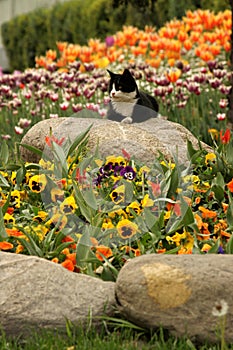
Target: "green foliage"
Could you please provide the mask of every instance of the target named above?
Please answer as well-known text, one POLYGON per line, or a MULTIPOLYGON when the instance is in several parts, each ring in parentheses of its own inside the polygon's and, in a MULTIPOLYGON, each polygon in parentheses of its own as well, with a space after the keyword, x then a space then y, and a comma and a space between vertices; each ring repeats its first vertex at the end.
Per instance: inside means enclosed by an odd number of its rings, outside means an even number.
POLYGON ((116 30, 120 30, 126 19, 124 6, 113 12, 112 2, 108 0, 74 0, 62 3, 58 3, 50 9, 44 8, 38 9, 27 14, 20 15, 7 22, 2 25, 2 33, 4 46, 5 46, 11 69, 23 69, 35 66, 35 56, 40 56, 48 49, 56 49, 56 41, 65 41, 82 45, 86 44, 89 38, 94 37, 98 37, 103 39, 109 34, 113 34, 116 30))
POLYGON ((178 2, 175 0, 168 0, 170 1, 164 0, 157 0, 155 4, 155 10, 157 21, 157 26, 161 26, 170 19, 175 18, 181 19, 184 14, 185 16, 185 12, 190 9, 191 10, 196 9, 196 7, 193 0, 182 0, 178 2))
POLYGON ((43 54, 46 50, 50 48, 49 45, 50 41, 49 40, 47 28, 47 17, 49 10, 41 8, 29 14, 25 14, 18 16, 7 22, 2 25, 2 34, 4 46, 5 46, 11 69, 20 69, 28 67, 34 66, 35 56, 43 54))
POLYGON ((227 9, 230 9, 230 1, 228 0, 200 0, 200 7, 204 9, 210 9, 215 11, 216 12, 223 11, 227 9))

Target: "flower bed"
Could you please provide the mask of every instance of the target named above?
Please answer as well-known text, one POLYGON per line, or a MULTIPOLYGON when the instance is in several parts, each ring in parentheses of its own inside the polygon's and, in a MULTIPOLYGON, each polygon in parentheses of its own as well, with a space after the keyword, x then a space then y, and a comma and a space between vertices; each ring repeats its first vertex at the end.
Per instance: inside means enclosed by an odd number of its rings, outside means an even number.
MULTIPOLYGON (((72 145, 68 140, 58 140, 52 136, 45 138, 51 152, 52 161, 44 153, 39 164, 28 163, 16 166, 14 171, 6 163, 6 170, 0 172, 1 190, 1 236, 0 249, 16 253, 36 255, 61 264, 72 271, 98 275, 105 279, 115 279, 120 268, 128 259, 142 254, 159 253, 187 254, 198 253, 232 253, 233 204, 232 199, 233 183, 232 144, 229 129, 225 133, 218 135, 219 145, 212 154, 202 149, 196 150, 188 143, 190 166, 186 167, 177 163, 167 162, 162 156, 149 167, 136 161, 125 151, 120 155, 100 159, 97 155, 87 155, 85 146, 88 136, 88 130, 77 138, 72 145)), ((7 157, 7 148, 5 148, 5 160, 7 157)))
POLYGON ((0 162, 0 250, 29 255, 36 255, 60 264, 72 271, 90 274, 114 281, 121 266, 129 259, 142 254, 159 253, 187 254, 232 253, 233 206, 232 202, 233 182, 233 165, 231 131, 226 128, 227 99, 231 77, 226 56, 229 51, 231 20, 229 10, 215 15, 209 11, 187 12, 183 21, 171 21, 157 32, 151 27, 143 31, 128 26, 103 43, 97 40, 90 40, 87 48, 60 42, 58 46, 61 57, 57 58, 55 52, 47 51, 46 57, 36 58, 37 65, 44 67, 1 75, 0 100, 1 143, 0 162), (160 106, 160 113, 185 125, 197 136, 213 145, 213 154, 201 149, 196 150, 188 143, 190 167, 175 163, 168 163, 161 155, 150 168, 145 164, 140 164, 123 150, 122 155, 110 155, 105 159, 99 159, 98 155, 88 155, 85 147, 88 135, 88 130, 71 145, 68 140, 56 140, 53 135, 46 136, 46 142, 52 153, 53 161, 39 151, 41 158, 39 164, 22 163, 18 157, 16 145, 30 126, 42 119, 73 115, 80 116, 93 112, 95 117, 105 118, 108 100, 107 94, 108 78, 104 68, 108 65, 114 72, 129 67, 137 80, 139 86, 156 97, 160 106))

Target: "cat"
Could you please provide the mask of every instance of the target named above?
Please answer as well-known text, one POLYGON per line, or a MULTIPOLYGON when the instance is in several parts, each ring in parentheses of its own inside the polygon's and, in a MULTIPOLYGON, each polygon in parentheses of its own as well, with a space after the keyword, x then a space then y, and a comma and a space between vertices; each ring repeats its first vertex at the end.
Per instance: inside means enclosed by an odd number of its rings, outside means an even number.
POLYGON ((128 69, 125 69, 123 74, 116 74, 107 69, 110 76, 109 86, 108 90, 110 98, 109 108, 107 114, 107 118, 111 120, 120 122, 125 123, 139 123, 158 116, 159 107, 157 101, 153 97, 146 93, 138 89, 138 87, 134 78, 128 69))

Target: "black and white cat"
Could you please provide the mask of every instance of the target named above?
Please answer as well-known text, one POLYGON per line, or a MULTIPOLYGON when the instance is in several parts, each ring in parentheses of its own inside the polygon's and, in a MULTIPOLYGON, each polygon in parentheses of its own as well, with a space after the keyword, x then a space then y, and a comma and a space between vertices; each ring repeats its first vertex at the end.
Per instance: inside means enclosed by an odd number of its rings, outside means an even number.
POLYGON ((120 122, 127 123, 135 123, 142 122, 148 119, 153 118, 158 116, 158 112, 159 108, 157 101, 153 97, 146 93, 139 90, 134 78, 128 69, 125 69, 123 74, 116 74, 108 70, 107 70, 110 75, 109 89, 108 90, 111 101, 110 102, 108 111, 107 116, 108 119, 120 122))

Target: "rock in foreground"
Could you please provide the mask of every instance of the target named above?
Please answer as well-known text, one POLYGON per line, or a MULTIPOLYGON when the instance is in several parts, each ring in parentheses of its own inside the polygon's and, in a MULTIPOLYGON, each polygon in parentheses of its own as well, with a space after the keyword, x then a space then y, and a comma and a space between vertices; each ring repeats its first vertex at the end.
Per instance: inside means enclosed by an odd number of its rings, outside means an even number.
MULTIPOLYGON (((72 117, 68 118, 58 118, 53 122, 45 120, 38 123, 31 128, 21 142, 36 147, 43 151, 45 146, 45 135, 49 136, 50 126, 54 135, 57 139, 65 138, 69 137, 72 142, 77 136, 83 132, 91 125, 90 135, 88 144, 90 151, 94 152, 98 144, 99 153, 104 157, 111 155, 122 155, 122 149, 126 150, 130 155, 145 164, 150 164, 162 153, 168 161, 177 157, 180 163, 185 163, 188 161, 187 154, 187 140, 190 140, 195 148, 199 148, 197 139, 193 136, 191 132, 181 125, 162 118, 153 118, 142 123, 128 124, 120 123, 102 119, 90 118, 79 118, 72 117)), ((40 160, 34 154, 26 149, 22 148, 21 153, 23 160, 33 162, 40 160)), ((209 151, 210 147, 201 143, 209 151)))
POLYGON ((192 339, 203 343, 207 341, 212 342, 216 342, 216 332, 220 319, 212 314, 216 302, 218 303, 222 300, 228 304, 228 309, 225 335, 228 342, 233 342, 233 330, 232 326, 233 320, 233 274, 232 270, 233 256, 229 255, 218 255, 214 254, 204 255, 163 255, 154 254, 146 256, 146 255, 133 259, 122 268, 119 274, 116 284, 116 296, 119 310, 123 316, 137 325, 151 329, 155 329, 161 326, 168 330, 174 335, 178 337, 186 335, 192 339))
POLYGON ((105 315, 113 315, 113 308, 115 303, 114 294, 114 288, 115 284, 111 282, 104 282, 96 278, 71 272, 59 265, 37 257, 20 255, 9 253, 0 252, 0 325, 8 335, 14 335, 29 334, 31 329, 37 329, 44 328, 57 329, 65 331, 67 319, 78 325, 79 324, 85 325, 91 319, 92 324, 97 325, 101 322, 98 317, 105 315))

